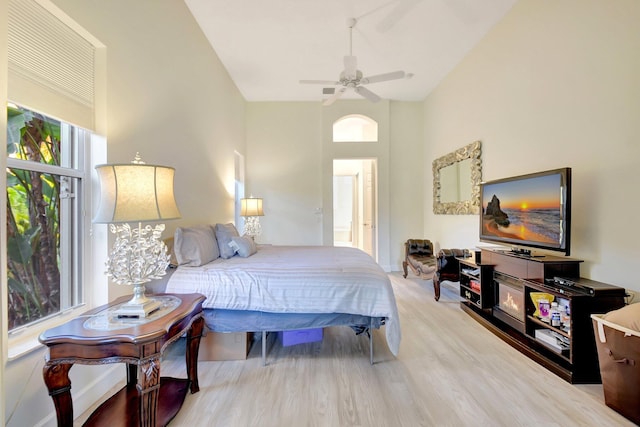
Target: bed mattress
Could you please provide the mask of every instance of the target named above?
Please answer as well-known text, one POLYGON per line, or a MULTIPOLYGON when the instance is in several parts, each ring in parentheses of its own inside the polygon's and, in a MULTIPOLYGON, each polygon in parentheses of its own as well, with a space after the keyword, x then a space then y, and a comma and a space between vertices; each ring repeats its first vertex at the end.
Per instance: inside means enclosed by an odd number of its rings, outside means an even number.
POLYGON ((392 353, 397 356, 401 335, 396 302, 389 278, 379 265, 365 252, 354 248, 318 246, 266 246, 260 247, 257 253, 247 258, 237 256, 227 259, 220 258, 199 267, 179 266, 168 281, 166 291, 170 293, 200 293, 207 296, 203 308, 273 313, 293 313, 316 314, 339 313, 384 318, 387 343, 392 353))

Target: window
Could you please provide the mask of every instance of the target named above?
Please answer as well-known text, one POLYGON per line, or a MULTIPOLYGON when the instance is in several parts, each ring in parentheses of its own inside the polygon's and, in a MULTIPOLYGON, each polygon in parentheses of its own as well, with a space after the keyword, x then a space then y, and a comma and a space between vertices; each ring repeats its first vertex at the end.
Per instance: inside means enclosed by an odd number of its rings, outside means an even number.
POLYGON ((8 99, 20 104, 68 121, 88 129, 96 129, 95 108, 97 104, 96 91, 101 81, 96 77, 102 73, 104 46, 49 2, 30 0, 9 0, 8 9, 8 44, 7 48, 8 70, 8 99))
POLYGON ((3 259, 2 301, 1 316, 9 322, 0 322, 3 336, 9 332, 5 354, 11 361, 40 346, 37 339, 43 330, 57 325, 88 307, 99 305, 107 301, 107 279, 104 273, 108 234, 105 226, 91 226, 92 214, 97 204, 94 194, 100 194, 93 166, 106 161, 106 139, 92 132, 104 130, 104 116, 98 113, 105 110, 106 47, 48 0, 9 0, 7 7, 7 99, 14 103, 7 108, 7 129, 1 132, 9 138, 2 143, 6 165, 3 207, 0 237, 7 253, 7 260, 3 259))
POLYGON ((6 177, 7 215, 6 234, 7 244, 8 330, 13 331, 75 306, 83 302, 80 270, 83 238, 82 216, 85 139, 90 138, 90 132, 46 116, 11 104, 7 109, 7 162, 6 177))
POLYGON ((367 116, 355 114, 342 117, 335 122, 333 126, 333 142, 378 142, 378 123, 367 116))

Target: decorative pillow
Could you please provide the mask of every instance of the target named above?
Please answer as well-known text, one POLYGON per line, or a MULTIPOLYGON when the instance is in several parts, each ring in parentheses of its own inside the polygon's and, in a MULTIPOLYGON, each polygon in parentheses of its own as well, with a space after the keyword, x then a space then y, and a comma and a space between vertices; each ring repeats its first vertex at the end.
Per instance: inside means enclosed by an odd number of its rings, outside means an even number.
POLYGON ((603 318, 604 319, 610 322, 631 330, 640 331, 640 303, 634 303, 625 306, 619 309, 608 312, 603 318))
POLYGON ((239 237, 232 237, 229 245, 238 255, 245 258, 251 256, 257 252, 257 246, 255 242, 252 238, 245 236, 239 237))
POLYGON ((222 224, 218 223, 215 227, 215 235, 218 243, 219 253, 221 258, 227 259, 233 257, 235 254, 235 250, 229 246, 232 237, 239 237, 239 233, 235 227, 232 223, 222 224))
POLYGON ((170 266, 174 267, 174 268, 179 265, 176 256, 174 249, 174 237, 170 237, 162 240, 165 244, 167 248, 167 252, 170 256, 170 266))
POLYGON ((208 263, 218 258, 220 255, 217 241, 213 226, 209 225, 200 225, 198 226, 177 228, 174 235, 174 251, 178 265, 193 266, 200 266, 208 263))

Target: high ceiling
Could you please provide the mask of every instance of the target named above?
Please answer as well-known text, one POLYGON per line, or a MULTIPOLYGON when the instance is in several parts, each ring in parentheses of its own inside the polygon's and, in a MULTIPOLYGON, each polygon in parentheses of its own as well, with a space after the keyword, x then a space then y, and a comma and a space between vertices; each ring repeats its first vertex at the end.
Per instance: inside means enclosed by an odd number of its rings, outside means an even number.
MULTIPOLYGON (((350 52, 349 19, 357 19, 352 34, 352 51, 365 77, 400 70, 412 74, 410 78, 368 84, 367 88, 385 99, 411 101, 422 101, 438 84, 506 13, 517 0, 184 0, 241 93, 249 101, 321 101, 329 96, 323 94, 324 85, 299 84, 299 80, 337 80, 344 68, 343 57, 350 52)), ((362 99, 349 89, 341 99, 362 99)))

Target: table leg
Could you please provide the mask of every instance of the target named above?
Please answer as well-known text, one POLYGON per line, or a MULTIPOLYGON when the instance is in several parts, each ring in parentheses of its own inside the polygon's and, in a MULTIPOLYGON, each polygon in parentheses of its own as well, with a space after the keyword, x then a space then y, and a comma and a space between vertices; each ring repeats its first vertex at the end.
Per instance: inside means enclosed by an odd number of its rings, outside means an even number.
POLYGON ((52 398, 56 411, 58 427, 73 427, 73 406, 71 392, 71 383, 68 374, 73 364, 52 364, 46 363, 43 369, 43 373, 44 381, 52 398))
POLYGON ((190 392, 193 394, 199 391, 198 373, 197 371, 198 355, 200 342, 204 326, 204 317, 200 317, 192 323, 192 327, 187 332, 186 361, 188 378, 190 381, 190 392))
POLYGON ((140 426, 144 427, 148 427, 156 426, 157 410, 160 386, 160 357, 153 357, 141 362, 138 366, 137 387, 140 397, 140 426))

